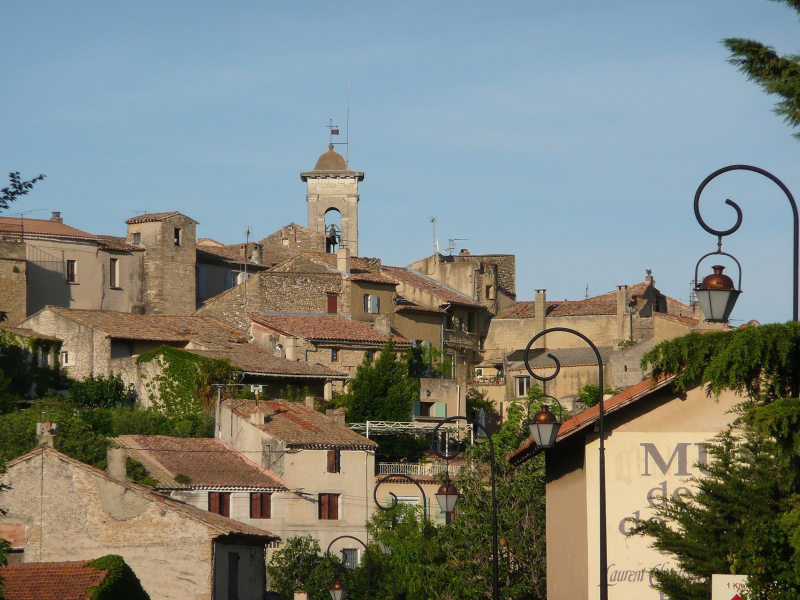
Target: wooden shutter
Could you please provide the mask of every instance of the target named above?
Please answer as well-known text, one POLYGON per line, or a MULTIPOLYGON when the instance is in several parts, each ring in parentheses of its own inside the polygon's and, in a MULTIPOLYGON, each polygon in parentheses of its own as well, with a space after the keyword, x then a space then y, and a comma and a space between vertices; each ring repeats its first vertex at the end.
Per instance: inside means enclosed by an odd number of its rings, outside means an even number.
POLYGON ((261 510, 261 494, 252 492, 250 494, 250 518, 253 519, 260 518, 261 510))
POLYGON ((318 508, 319 512, 318 519, 328 519, 328 494, 319 494, 318 499, 318 508))
POLYGON ((219 504, 220 510, 219 514, 223 516, 230 517, 230 495, 229 491, 228 493, 220 493, 219 496, 220 497, 219 504))
POLYGON ((271 493, 260 493, 261 513, 261 518, 267 519, 271 519, 271 493))
POLYGON ((219 498, 220 494, 215 492, 209 492, 208 497, 209 505, 208 510, 213 513, 220 514, 220 505, 219 498))
POLYGON ((337 295, 333 294, 327 294, 327 312, 330 314, 338 314, 338 299, 337 295))
POLYGON ((327 473, 337 473, 336 464, 336 450, 329 450, 327 453, 327 473))
POLYGON ((372 295, 372 313, 377 314, 381 313, 380 312, 380 300, 379 296, 375 295, 372 295))
POLYGON ((328 519, 333 520, 338 520, 338 502, 339 494, 328 494, 328 519))
POLYGON ((364 305, 364 312, 369 313, 370 311, 370 299, 369 301, 370 296, 366 293, 363 297, 364 305))

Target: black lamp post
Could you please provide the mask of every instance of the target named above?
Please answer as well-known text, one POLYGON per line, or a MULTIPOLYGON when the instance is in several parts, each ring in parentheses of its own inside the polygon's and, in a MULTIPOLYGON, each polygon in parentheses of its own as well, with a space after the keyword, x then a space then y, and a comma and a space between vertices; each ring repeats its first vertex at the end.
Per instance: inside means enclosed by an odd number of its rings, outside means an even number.
MULTIPOLYGON (((348 535, 343 535, 335 538, 331 541, 326 551, 326 555, 330 556, 330 550, 334 543, 342 539, 350 539, 356 541, 364 548, 366 556, 367 574, 367 600, 370 598, 370 560, 367 546, 361 539, 348 535)), ((330 590, 330 593, 333 600, 342 600, 345 596, 345 590, 338 578, 330 590)))
MULTIPOLYGON (((498 549, 498 536, 495 469, 495 455, 491 436, 484 426, 477 421, 463 416, 454 416, 441 420, 432 432, 432 450, 441 458, 447 459, 454 457, 442 454, 438 451, 436 441, 439 428, 446 423, 461 421, 465 421, 480 428, 486 435, 489 443, 490 455, 492 514, 493 554, 492 573, 493 592, 492 596, 493 600, 499 600, 498 549)), ((458 491, 451 483, 448 476, 446 482, 439 489, 436 495, 440 508, 449 516, 454 512, 458 497, 458 491)))
POLYGON ((735 209, 737 216, 737 220, 734 226, 726 230, 716 230, 707 225, 700 214, 699 204, 701 195, 706 186, 718 176, 728 172, 741 170, 757 173, 771 180, 783 191, 790 203, 793 215, 793 321, 798 321, 799 283, 798 273, 800 261, 800 223, 797 206, 794 198, 784 183, 767 171, 757 167, 746 165, 733 165, 719 169, 710 175, 699 185, 694 198, 694 210, 696 218, 703 229, 718 238, 718 250, 705 255, 698 261, 695 272, 695 282, 697 297, 707 321, 718 323, 728 322, 729 317, 741 290, 741 266, 735 257, 721 251, 722 238, 736 232, 742 224, 742 211, 738 205, 729 198, 724 202, 735 209), (702 282, 698 282, 698 268, 701 261, 711 255, 723 255, 732 258, 739 268, 739 289, 735 288, 731 279, 722 273, 723 267, 717 265, 713 266, 714 273, 704 278, 702 282))
MULTIPOLYGON (((527 371, 536 380, 544 382, 554 379, 560 372, 561 366, 556 356, 552 354, 547 355, 555 364, 555 372, 548 376, 540 376, 534 373, 529 363, 528 356, 530 349, 537 340, 549 333, 560 332, 567 333, 578 336, 589 345, 595 354, 598 365, 598 375, 600 391, 599 412, 599 532, 600 536, 599 551, 600 577, 600 600, 608 600, 608 576, 606 506, 604 423, 604 403, 603 396, 604 390, 603 363, 598 349, 590 339, 578 331, 562 327, 554 327, 542 331, 535 335, 527 344, 524 355, 524 363, 527 371)), ((538 421, 550 422, 551 426, 556 423, 547 407, 543 406, 541 411, 532 418, 534 424, 538 421)), ((554 445, 555 439, 547 440, 543 437, 541 441, 547 441, 554 445)), ((551 428, 549 436, 557 436, 557 430, 554 434, 551 428)), ((544 448, 553 446, 540 445, 544 448)))

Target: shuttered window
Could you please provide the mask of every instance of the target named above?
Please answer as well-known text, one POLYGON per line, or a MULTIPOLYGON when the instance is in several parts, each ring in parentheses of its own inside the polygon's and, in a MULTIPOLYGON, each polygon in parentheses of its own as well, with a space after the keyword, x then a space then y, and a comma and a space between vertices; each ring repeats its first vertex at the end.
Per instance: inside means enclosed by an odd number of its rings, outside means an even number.
POLYGON ((271 519, 271 493, 265 493, 255 492, 250 494, 250 519, 271 519))
POLYGON ((341 469, 341 454, 340 450, 329 450, 327 453, 327 473, 339 473, 341 469))
POLYGON ((327 313, 332 314, 338 314, 338 296, 335 294, 327 294, 327 313))
POLYGON ((208 510, 213 513, 228 517, 230 517, 230 492, 209 492, 208 497, 208 510))
POLYGON ((338 508, 339 494, 330 494, 324 493, 318 495, 319 515, 319 520, 338 520, 338 508))

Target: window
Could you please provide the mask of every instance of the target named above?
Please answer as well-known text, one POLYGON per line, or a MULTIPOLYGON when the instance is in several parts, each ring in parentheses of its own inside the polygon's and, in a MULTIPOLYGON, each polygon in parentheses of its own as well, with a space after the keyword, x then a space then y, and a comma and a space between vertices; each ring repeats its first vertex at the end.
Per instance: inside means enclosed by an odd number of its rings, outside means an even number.
POLYGON ((174 228, 174 245, 177 246, 182 246, 182 229, 180 228, 174 228))
POLYGON ((473 312, 468 314, 467 323, 467 328, 468 332, 473 333, 476 331, 476 316, 473 312))
POLYGON ((526 376, 522 377, 515 377, 516 389, 516 393, 517 397, 523 397, 527 395, 528 390, 530 387, 530 376, 526 376))
POLYGON ((335 348, 331 348, 331 362, 339 362, 339 349, 335 348))
POLYGON ((111 288, 119 288, 119 259, 115 258, 110 258, 109 265, 109 270, 110 276, 109 276, 111 288))
POLYGON ((346 549, 342 549, 343 560, 344 566, 354 572, 358 564, 358 549, 344 548, 346 549))
POLYGON ((215 513, 223 516, 230 517, 230 492, 209 492, 208 497, 209 512, 215 513))
POLYGON ((66 281, 69 283, 76 283, 76 260, 66 260, 66 281))
POLYGON ((380 314, 380 299, 377 295, 373 294, 364 294, 364 312, 372 314, 380 314))
POLYGON ((135 245, 141 245, 141 234, 140 232, 136 232, 132 234, 132 244, 135 245))
POLYGON ((60 362, 62 366, 67 366, 71 364, 69 355, 68 351, 62 351, 60 354, 60 362))
POLYGON ((321 520, 338 520, 338 510, 339 494, 322 493, 318 495, 318 507, 319 511, 318 518, 321 520))
POLYGON ((338 314, 338 296, 335 294, 327 294, 327 314, 338 314))
POLYGON ((366 357, 370 363, 374 364, 375 360, 375 351, 373 350, 367 350, 365 354, 366 354, 366 357))
POLYGON ((454 318, 452 315, 448 314, 446 318, 446 329, 451 330, 455 329, 454 328, 454 318))
POLYGON ((488 299, 493 299, 494 297, 494 290, 493 285, 486 285, 485 288, 485 298, 488 299))
POLYGON ((327 453, 327 473, 340 473, 341 469, 341 450, 329 450, 327 453))
POLYGON ((250 519, 271 519, 271 493, 253 492, 255 493, 250 493, 250 519))

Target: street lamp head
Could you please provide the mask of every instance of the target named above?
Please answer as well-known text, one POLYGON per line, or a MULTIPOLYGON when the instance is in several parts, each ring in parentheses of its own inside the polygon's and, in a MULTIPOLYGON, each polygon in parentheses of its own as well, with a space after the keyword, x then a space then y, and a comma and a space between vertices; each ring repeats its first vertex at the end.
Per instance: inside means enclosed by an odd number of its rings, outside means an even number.
POLYGON ((457 490, 453 484, 448 479, 439 488, 435 495, 442 511, 448 515, 450 515, 454 512, 459 495, 457 490))
POLYGON ((337 579, 333 586, 332 586, 330 590, 330 594, 333 600, 343 600, 345 597, 345 591, 343 586, 339 580, 337 579))
POLYGON ((732 279, 723 273, 725 266, 716 265, 712 267, 714 272, 703 279, 696 289, 696 293, 706 321, 713 323, 726 323, 742 290, 737 290, 732 279))
POLYGON ((554 447, 561 424, 555 414, 549 410, 549 405, 542 405, 541 410, 535 414, 529 423, 530 432, 538 448, 550 448, 554 447))

